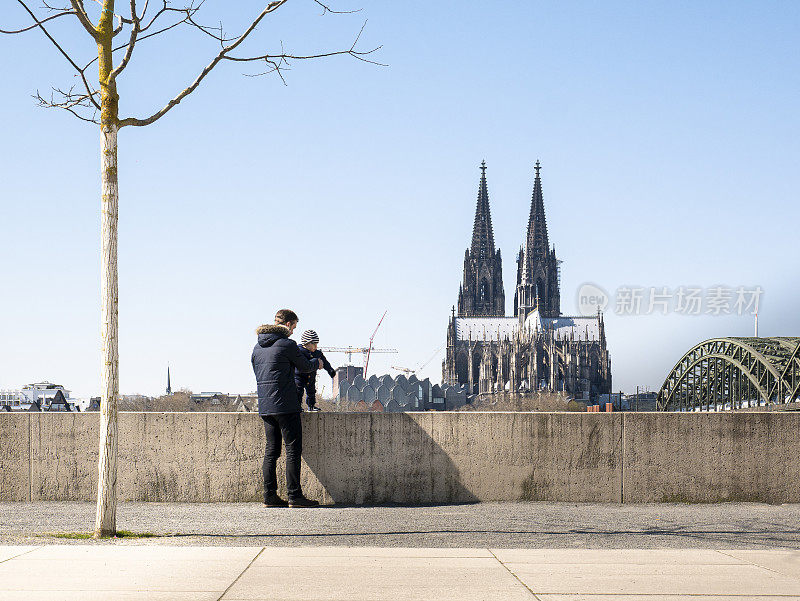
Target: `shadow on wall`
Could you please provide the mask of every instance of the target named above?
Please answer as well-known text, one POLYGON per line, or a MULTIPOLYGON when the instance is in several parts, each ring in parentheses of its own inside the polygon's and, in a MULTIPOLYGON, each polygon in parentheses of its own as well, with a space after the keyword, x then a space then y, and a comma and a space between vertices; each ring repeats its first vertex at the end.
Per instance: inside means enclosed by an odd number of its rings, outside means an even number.
POLYGON ((303 414, 304 450, 303 488, 306 494, 324 502, 351 505, 396 503, 401 504, 462 503, 478 502, 477 498, 463 485, 459 472, 454 463, 432 436, 435 423, 431 413, 359 414, 323 414, 303 414))

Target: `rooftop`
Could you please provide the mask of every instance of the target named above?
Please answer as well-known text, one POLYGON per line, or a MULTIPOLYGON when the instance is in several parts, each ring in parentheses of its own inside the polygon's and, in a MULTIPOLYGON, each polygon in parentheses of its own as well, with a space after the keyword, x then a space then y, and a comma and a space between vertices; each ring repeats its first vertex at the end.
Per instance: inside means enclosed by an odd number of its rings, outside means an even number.
MULTIPOLYGON (((576 340, 600 340, 600 319, 596 316, 561 316, 553 318, 543 317, 535 310, 526 318, 525 327, 534 330, 555 330, 556 334, 563 338, 573 335, 576 340)), ((519 328, 519 319, 515 317, 455 317, 457 340, 492 341, 508 339, 512 338, 519 328)))

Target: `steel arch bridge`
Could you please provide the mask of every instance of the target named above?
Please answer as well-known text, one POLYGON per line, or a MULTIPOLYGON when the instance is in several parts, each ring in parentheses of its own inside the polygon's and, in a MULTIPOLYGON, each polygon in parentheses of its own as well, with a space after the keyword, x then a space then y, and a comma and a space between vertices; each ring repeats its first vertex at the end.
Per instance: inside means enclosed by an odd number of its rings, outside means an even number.
POLYGON ((800 337, 731 337, 706 340, 689 350, 673 367, 658 393, 657 406, 660 411, 716 411, 779 404, 800 400, 800 337))

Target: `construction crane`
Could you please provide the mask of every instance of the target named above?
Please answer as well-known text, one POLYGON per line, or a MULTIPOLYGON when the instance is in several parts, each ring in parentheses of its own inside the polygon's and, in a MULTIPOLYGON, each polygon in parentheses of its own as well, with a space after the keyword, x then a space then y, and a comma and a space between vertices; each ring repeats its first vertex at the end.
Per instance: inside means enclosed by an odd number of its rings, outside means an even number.
POLYGON ((352 355, 357 354, 362 354, 365 359, 365 366, 367 357, 369 354, 380 353, 398 353, 398 349, 386 349, 380 348, 380 349, 364 347, 354 347, 351 346, 347 347, 318 347, 325 352, 330 352, 343 353, 347 354, 347 359, 348 363, 352 363, 352 355))
POLYGON ((439 353, 443 349, 443 345, 436 349, 431 357, 422 364, 421 364, 415 369, 397 366, 391 366, 393 369, 404 372, 408 374, 413 374, 425 368, 439 353))
POLYGON ((384 312, 371 336, 367 347, 321 347, 321 351, 332 352, 342 352, 347 354, 348 363, 352 363, 352 355, 356 353, 361 353, 364 357, 364 370, 363 377, 366 378, 370 355, 373 353, 398 353, 397 349, 377 349, 373 348, 373 344, 374 338, 388 311, 384 312))

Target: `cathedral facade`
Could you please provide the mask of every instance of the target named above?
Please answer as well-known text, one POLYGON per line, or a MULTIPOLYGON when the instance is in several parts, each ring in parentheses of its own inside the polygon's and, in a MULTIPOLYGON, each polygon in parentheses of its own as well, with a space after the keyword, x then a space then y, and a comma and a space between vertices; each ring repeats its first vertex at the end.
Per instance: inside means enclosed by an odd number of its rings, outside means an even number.
POLYGON ((443 366, 443 382, 452 385, 465 385, 470 394, 484 394, 500 392, 563 391, 577 399, 592 400, 611 391, 611 364, 607 348, 603 316, 562 316, 560 306, 560 261, 548 238, 539 162, 537 161, 526 239, 517 256, 517 270, 513 315, 506 317, 501 254, 495 246, 491 219, 485 162, 482 164, 471 244, 465 254, 462 283, 459 289, 457 311, 454 305, 447 329, 447 351, 443 366))

